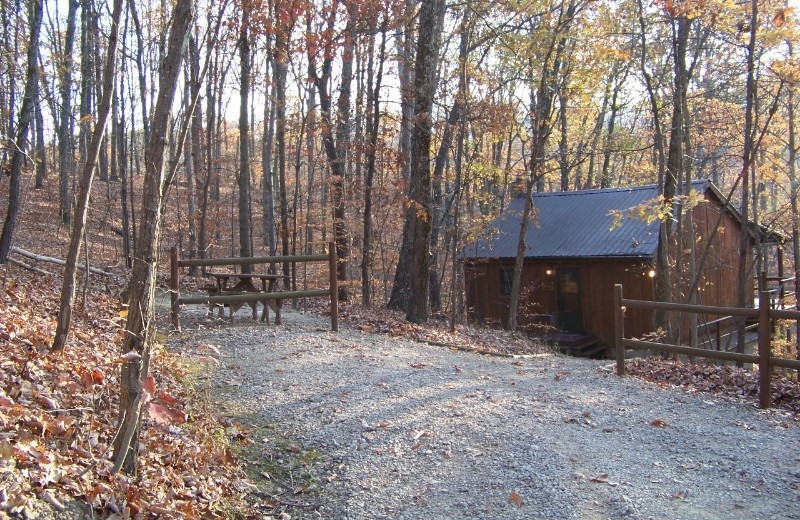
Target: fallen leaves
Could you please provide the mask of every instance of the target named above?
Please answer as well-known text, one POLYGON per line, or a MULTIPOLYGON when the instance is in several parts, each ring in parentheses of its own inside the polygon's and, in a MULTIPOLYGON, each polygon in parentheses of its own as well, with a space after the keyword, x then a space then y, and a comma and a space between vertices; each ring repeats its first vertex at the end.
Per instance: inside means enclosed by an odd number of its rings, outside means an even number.
POLYGON ((521 495, 516 491, 512 491, 510 494, 508 499, 510 503, 516 507, 520 508, 523 504, 523 500, 521 495))
POLYGON ((186 422, 186 414, 178 409, 156 403, 149 403, 148 410, 150 417, 158 424, 164 426, 168 426, 176 424, 181 424, 186 422))
MULTIPOLYGON (((48 349, 55 327, 55 314, 49 311, 58 307, 58 282, 9 268, 9 281, 0 287, 0 516, 25 517, 42 501, 58 512, 70 500, 83 500, 103 517, 225 518, 223 498, 241 496, 234 484, 242 479, 235 471, 232 456, 213 434, 221 428, 214 418, 204 413, 199 403, 193 403, 176 379, 183 371, 177 359, 156 348, 152 353, 151 376, 141 382, 149 402, 143 417, 138 475, 135 479, 110 473, 112 444, 116 436, 118 409, 120 363, 137 359, 139 354, 120 355, 119 301, 96 291, 90 292, 85 311, 76 309, 73 318, 73 333, 64 351, 54 355, 48 349), (175 427, 190 422, 191 428, 175 427)), ((208 347, 209 354, 219 353, 208 347)))
MULTIPOLYGON (((365 333, 386 334, 393 337, 403 337, 422 342, 484 352, 507 355, 520 354, 542 354, 552 352, 549 348, 521 335, 516 336, 507 331, 488 328, 480 329, 458 325, 455 332, 451 332, 447 320, 432 320, 423 325, 410 324, 406 321, 403 313, 380 308, 366 309, 356 305, 339 304, 339 320, 350 324, 365 333)), ((328 304, 320 300, 310 301, 311 310, 323 315, 329 311, 328 304)))
MULTIPOLYGON (((626 363, 626 373, 658 384, 680 387, 687 391, 710 393, 736 399, 756 400, 758 395, 759 381, 759 372, 731 366, 705 365, 693 364, 653 357, 633 360, 626 363)), ((771 381, 772 401, 774 406, 783 408, 796 413, 800 411, 800 383, 774 373, 771 381)))
POLYGON ((659 428, 666 428, 667 426, 667 422, 662 419, 657 419, 651 420, 651 426, 659 428))

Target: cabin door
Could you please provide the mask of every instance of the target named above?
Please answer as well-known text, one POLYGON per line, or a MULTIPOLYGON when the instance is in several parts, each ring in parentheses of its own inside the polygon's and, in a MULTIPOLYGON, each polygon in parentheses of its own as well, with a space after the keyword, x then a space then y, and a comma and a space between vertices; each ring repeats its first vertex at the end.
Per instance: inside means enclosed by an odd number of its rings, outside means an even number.
POLYGON ((557 277, 557 294, 558 318, 559 328, 564 332, 578 334, 584 333, 582 317, 580 272, 578 268, 558 268, 556 273, 557 277))

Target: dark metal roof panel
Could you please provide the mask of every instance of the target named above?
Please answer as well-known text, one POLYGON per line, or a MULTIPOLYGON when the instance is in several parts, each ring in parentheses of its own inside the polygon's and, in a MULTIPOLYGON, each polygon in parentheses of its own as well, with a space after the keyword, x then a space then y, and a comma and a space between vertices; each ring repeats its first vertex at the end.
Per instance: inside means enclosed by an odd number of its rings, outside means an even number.
MULTIPOLYGON (((639 218, 628 216, 625 211, 658 196, 657 185, 638 187, 545 193, 533 194, 534 214, 526 235, 526 257, 533 258, 585 257, 651 257, 655 254, 658 243, 658 220, 649 224, 639 218), (611 211, 621 211, 623 215, 620 225, 612 230, 614 219, 611 211)), ((461 258, 480 258, 484 257, 511 258, 516 257, 521 218, 524 207, 524 197, 519 197, 510 204, 507 210, 487 227, 482 237, 462 250, 461 258)), ((707 181, 695 181, 692 188, 704 191, 707 181)))

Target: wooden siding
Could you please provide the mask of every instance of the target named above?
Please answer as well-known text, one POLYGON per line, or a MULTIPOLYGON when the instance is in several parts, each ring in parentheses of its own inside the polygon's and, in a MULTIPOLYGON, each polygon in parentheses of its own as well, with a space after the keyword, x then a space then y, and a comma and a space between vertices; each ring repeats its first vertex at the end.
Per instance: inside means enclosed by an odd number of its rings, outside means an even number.
MULTIPOLYGON (((738 266, 739 245, 741 225, 729 212, 725 211, 720 222, 719 216, 723 209, 719 204, 707 199, 706 203, 699 204, 693 208, 693 216, 696 239, 696 256, 698 265, 706 248, 710 250, 702 270, 699 286, 699 303, 708 305, 737 306, 738 266), (720 228, 710 243, 714 228, 719 220, 720 228)), ((752 266, 752 248, 748 253, 748 266, 752 266)), ((748 305, 752 305, 754 295, 751 291, 748 295, 748 305)), ((754 276, 750 273, 748 287, 753 287, 754 276)))
MULTIPOLYGON (((648 275, 650 265, 640 260, 621 259, 603 259, 549 260, 527 259, 523 271, 519 324, 521 328, 546 321, 536 315, 558 315, 556 275, 558 269, 575 268, 580 273, 582 322, 585 332, 596 335, 605 345, 613 345, 614 332, 613 309, 613 285, 621 282, 625 287, 627 297, 639 299, 653 300, 653 280, 648 275)), ((501 295, 500 284, 503 269, 513 269, 513 262, 496 260, 482 261, 471 262, 465 267, 469 316, 472 320, 495 326, 507 326, 509 299, 501 295)), ((652 330, 652 319, 647 311, 631 310, 626 317, 626 332, 638 336, 652 330)))

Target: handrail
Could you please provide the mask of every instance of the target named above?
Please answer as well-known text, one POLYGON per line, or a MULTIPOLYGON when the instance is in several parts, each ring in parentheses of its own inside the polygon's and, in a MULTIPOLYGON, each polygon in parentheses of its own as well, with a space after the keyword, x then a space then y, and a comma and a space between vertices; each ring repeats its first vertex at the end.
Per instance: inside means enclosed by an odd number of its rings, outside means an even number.
POLYGON ((188 267, 193 266, 202 267, 228 265, 242 265, 265 264, 289 262, 311 262, 328 260, 329 254, 319 254, 315 255, 296 255, 263 257, 235 257, 211 259, 198 259, 178 260, 179 267, 188 267))

